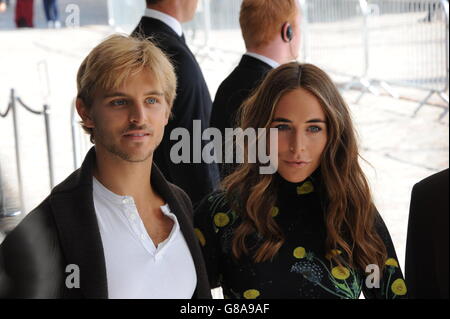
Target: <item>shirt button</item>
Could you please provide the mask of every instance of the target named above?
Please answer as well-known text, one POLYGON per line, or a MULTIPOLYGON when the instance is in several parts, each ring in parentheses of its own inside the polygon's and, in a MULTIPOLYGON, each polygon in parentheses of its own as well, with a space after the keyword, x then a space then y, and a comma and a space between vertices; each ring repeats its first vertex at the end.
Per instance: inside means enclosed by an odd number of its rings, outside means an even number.
POLYGON ((122 201, 123 204, 129 204, 133 203, 133 200, 130 198, 124 198, 122 201))
POLYGON ((134 221, 136 219, 136 215, 133 213, 132 213, 129 215, 130 219, 134 221))
POLYGON ((141 233, 141 240, 144 241, 145 239, 145 234, 141 233))

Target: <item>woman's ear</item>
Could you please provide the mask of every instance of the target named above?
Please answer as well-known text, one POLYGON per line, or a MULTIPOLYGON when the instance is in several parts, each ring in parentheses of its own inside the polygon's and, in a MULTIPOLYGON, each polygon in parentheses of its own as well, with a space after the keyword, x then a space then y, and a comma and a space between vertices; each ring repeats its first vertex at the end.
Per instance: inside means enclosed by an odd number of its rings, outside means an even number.
POLYGON ((82 120, 82 124, 86 127, 90 128, 94 128, 95 127, 94 122, 91 117, 90 111, 87 107, 83 100, 81 98, 77 98, 76 101, 76 106, 77 112, 82 120))

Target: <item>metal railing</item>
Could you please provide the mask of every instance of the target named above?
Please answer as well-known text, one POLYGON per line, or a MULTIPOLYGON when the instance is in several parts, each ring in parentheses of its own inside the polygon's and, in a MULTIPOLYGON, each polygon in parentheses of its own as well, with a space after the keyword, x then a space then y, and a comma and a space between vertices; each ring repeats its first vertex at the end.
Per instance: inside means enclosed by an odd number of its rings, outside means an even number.
POLYGON ((42 116, 44 120, 46 140, 47 155, 49 175, 49 185, 51 190, 54 186, 54 178, 53 159, 52 144, 50 120, 50 106, 45 103, 41 111, 36 111, 23 102, 21 98, 17 96, 14 89, 10 89, 10 95, 7 109, 4 113, 0 113, 0 118, 6 118, 10 111, 12 115, 14 139, 17 176, 21 211, 23 211, 24 203, 24 198, 22 174, 20 138, 19 130, 20 126, 18 119, 18 109, 20 106, 28 112, 38 116, 42 116))
POLYGON ((356 102, 358 102, 367 91, 378 95, 380 87, 394 97, 400 96, 392 86, 415 88, 428 91, 427 97, 420 102, 413 115, 416 115, 420 108, 436 93, 447 103, 439 119, 443 118, 448 112, 448 83, 449 77, 448 54, 448 1, 442 0, 302 0, 307 33, 304 55, 306 60, 320 66, 329 72, 351 77, 344 89, 359 87, 362 91, 356 102))
MULTIPOLYGON (((399 94, 394 87, 410 87, 427 91, 427 95, 418 105, 413 116, 436 94, 446 103, 439 119, 443 118, 448 112, 448 85, 449 77, 448 54, 448 28, 449 24, 447 0, 300 0, 303 15, 302 30, 302 49, 301 60, 316 64, 331 74, 346 78, 344 89, 359 88, 361 92, 356 101, 357 102, 368 92, 378 95, 383 90, 393 97, 398 98, 399 94)), ((217 55, 236 51, 237 38, 241 39, 239 20, 239 10, 242 0, 203 0, 200 12, 192 22, 186 25, 187 30, 196 28, 190 41, 198 46, 195 51, 201 60, 206 58, 217 62, 217 55), (233 35, 224 37, 224 33, 233 31, 233 35)))
POLYGON ((74 99, 71 106, 71 114, 70 112, 71 120, 71 130, 72 144, 73 162, 73 166, 74 170, 78 169, 81 165, 84 157, 88 150, 91 148, 92 144, 90 143, 88 135, 85 133, 81 127, 76 109, 76 99, 74 99))

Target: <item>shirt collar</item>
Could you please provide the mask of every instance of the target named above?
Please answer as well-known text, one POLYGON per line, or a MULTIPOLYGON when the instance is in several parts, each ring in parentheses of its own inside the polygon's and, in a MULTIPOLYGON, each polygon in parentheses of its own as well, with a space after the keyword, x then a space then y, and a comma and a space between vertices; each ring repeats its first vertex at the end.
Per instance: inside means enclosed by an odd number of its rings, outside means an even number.
POLYGON ((170 27, 173 31, 177 33, 177 35, 181 37, 183 32, 181 24, 178 20, 171 16, 156 10, 152 9, 146 8, 144 15, 144 16, 156 19, 161 21, 170 27))
POLYGON ((252 57, 257 59, 269 65, 274 69, 281 65, 279 63, 267 57, 256 53, 250 52, 246 52, 245 54, 252 57))

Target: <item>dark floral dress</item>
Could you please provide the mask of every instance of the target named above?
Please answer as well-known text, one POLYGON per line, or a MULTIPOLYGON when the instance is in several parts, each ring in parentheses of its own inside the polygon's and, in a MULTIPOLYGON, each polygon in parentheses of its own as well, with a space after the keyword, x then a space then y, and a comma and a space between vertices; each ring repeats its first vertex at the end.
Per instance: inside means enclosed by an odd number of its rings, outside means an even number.
MULTIPOLYGON (((201 245, 207 266, 211 288, 222 286, 224 298, 312 298, 323 299, 328 298, 357 299, 362 291, 366 299, 373 298, 384 299, 405 298, 407 290, 388 230, 380 217, 376 227, 387 248, 388 256, 383 270, 379 269, 380 280, 375 279, 376 269, 353 269, 347 265, 339 266, 330 259, 331 254, 343 254, 342 250, 325 251, 326 232, 319 191, 319 178, 317 174, 298 184, 289 183, 277 175, 279 193, 276 206, 272 210, 272 215, 285 235, 285 242, 272 260, 255 264, 250 256, 244 256, 238 261, 232 256, 231 247, 233 232, 240 223, 240 217, 231 209, 224 192, 215 192, 203 200, 195 212, 195 231, 201 245)), ((248 237, 249 247, 257 245, 262 239, 255 233, 248 237)))

